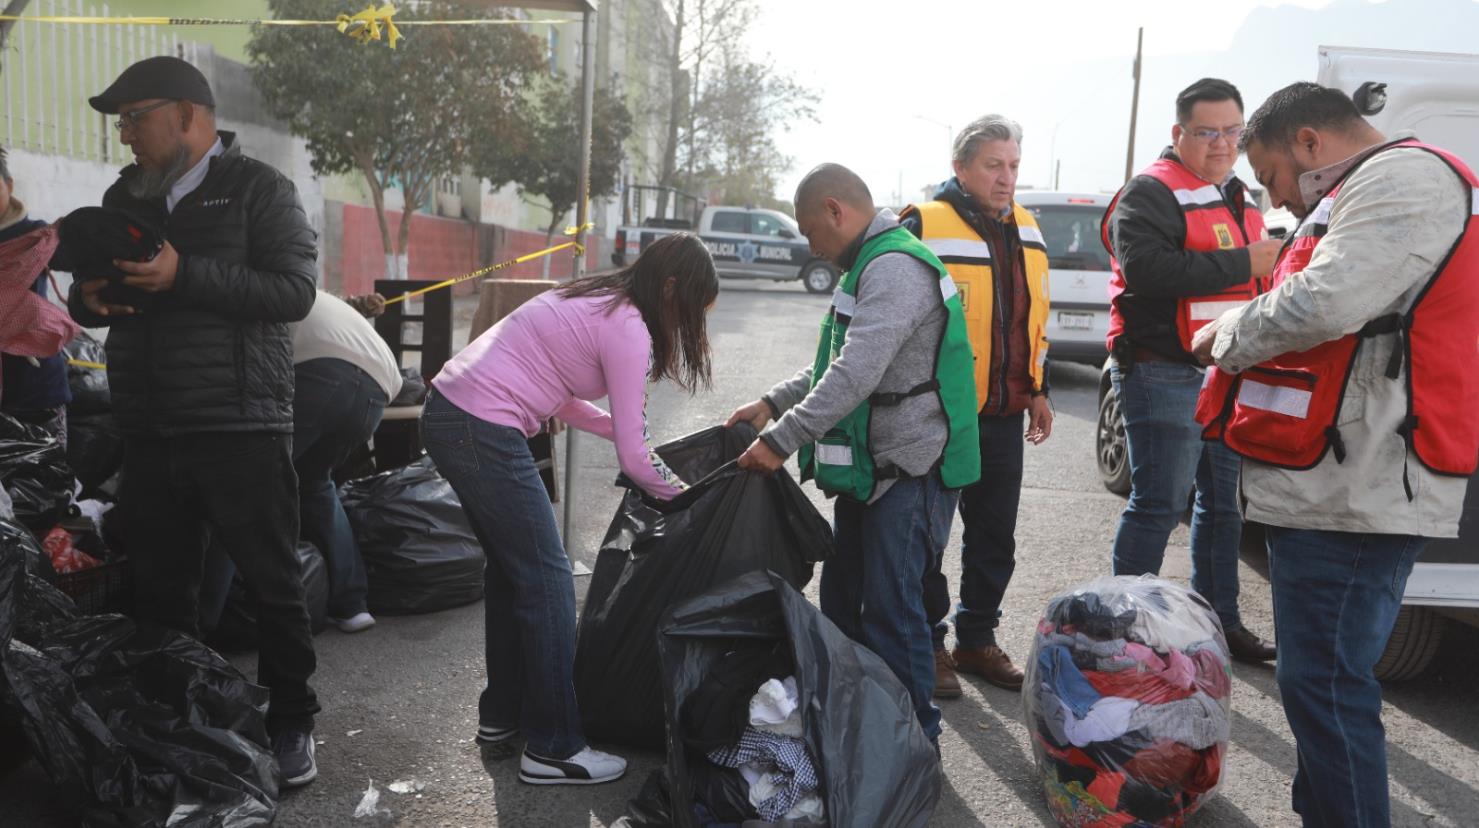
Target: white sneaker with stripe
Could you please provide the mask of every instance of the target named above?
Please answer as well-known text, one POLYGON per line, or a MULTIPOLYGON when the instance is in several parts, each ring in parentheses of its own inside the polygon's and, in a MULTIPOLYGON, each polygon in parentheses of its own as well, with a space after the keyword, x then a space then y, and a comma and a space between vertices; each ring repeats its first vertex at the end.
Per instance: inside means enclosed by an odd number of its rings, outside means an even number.
POLYGON ((526 749, 521 756, 519 780, 528 784, 541 785, 590 785, 614 781, 624 774, 627 764, 625 759, 588 748, 566 759, 554 759, 537 755, 526 749))

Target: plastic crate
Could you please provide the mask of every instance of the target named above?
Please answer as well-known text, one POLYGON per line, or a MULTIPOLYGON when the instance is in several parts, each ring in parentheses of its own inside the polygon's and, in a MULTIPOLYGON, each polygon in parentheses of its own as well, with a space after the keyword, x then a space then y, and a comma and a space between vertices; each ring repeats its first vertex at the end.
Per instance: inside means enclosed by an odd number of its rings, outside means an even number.
POLYGON ((104 563, 100 566, 76 572, 59 574, 53 584, 73 600, 81 614, 91 615, 109 613, 130 613, 132 609, 133 584, 131 566, 125 558, 104 563))

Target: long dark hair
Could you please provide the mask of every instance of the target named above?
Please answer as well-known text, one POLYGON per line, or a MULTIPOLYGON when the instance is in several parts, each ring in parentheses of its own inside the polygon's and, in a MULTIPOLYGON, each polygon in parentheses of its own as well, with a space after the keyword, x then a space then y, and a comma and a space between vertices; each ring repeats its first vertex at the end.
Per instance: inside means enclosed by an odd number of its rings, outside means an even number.
POLYGON ((676 233, 656 239, 631 265, 616 271, 589 276, 571 282, 557 289, 562 297, 612 296, 608 309, 624 298, 638 309, 651 337, 653 362, 650 380, 670 379, 691 394, 712 385, 710 351, 706 328, 706 311, 718 296, 719 282, 712 258, 703 242, 692 233, 676 233))

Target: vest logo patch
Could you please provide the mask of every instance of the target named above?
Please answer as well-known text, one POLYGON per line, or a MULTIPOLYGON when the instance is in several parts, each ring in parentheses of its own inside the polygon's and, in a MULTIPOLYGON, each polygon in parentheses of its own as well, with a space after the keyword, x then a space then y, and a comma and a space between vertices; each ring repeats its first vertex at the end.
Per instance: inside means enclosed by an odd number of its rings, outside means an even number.
POLYGON ((1218 241, 1219 249, 1230 249, 1236 246, 1228 224, 1224 223, 1217 223, 1213 225, 1213 229, 1218 241))
POLYGON ((957 281, 955 283, 961 301, 963 313, 968 313, 970 308, 970 284, 957 281))

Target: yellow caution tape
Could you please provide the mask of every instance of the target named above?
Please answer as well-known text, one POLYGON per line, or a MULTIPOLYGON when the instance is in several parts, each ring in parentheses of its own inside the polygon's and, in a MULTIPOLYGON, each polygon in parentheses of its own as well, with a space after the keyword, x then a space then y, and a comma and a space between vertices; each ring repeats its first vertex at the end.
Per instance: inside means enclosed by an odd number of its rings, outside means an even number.
POLYGON ((576 242, 567 242, 486 267, 473 272, 450 278, 429 286, 385 300, 387 305, 403 301, 430 292, 448 287, 504 269, 564 250, 573 248, 576 255, 584 255, 586 247, 576 242))
POLYGON ((416 26, 466 26, 539 24, 550 25, 577 22, 572 19, 536 19, 487 18, 435 20, 394 20, 397 9, 389 2, 377 9, 372 3, 362 11, 352 15, 340 14, 333 20, 204 18, 149 16, 36 16, 0 15, 0 21, 9 21, 54 24, 168 26, 205 26, 214 25, 237 26, 255 25, 278 26, 331 26, 363 45, 385 39, 392 50, 403 36, 397 27, 416 26))

